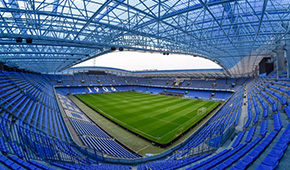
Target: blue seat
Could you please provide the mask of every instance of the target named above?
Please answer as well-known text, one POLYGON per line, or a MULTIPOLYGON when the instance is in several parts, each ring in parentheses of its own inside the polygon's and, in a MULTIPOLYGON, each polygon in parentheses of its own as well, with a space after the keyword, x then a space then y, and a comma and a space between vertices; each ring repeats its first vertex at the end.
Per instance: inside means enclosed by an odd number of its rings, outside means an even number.
POLYGON ((274 169, 270 166, 264 164, 260 164, 256 169, 257 170, 272 170, 274 169))
POLYGON ((13 150, 15 154, 21 158, 25 157, 24 156, 24 154, 17 144, 14 142, 10 142, 10 145, 13 150))
POLYGON ((279 163, 278 158, 274 157, 267 155, 269 156, 266 156, 264 160, 263 159, 262 164, 268 165, 270 167, 274 169, 276 168, 279 163))
POLYGON ((245 142, 249 143, 252 139, 253 136, 256 129, 256 126, 252 126, 254 127, 251 127, 249 131, 245 140, 245 142))
POLYGON ((277 113, 273 115, 274 126, 274 130, 279 131, 280 131, 283 125, 282 124, 279 113, 277 113))
POLYGON ((288 145, 285 143, 279 143, 277 142, 274 147, 273 149, 282 150, 283 152, 287 149, 288 145))
POLYGON ((0 149, 2 153, 6 154, 10 151, 9 150, 6 145, 4 140, 3 137, 0 137, 0 149))
POLYGON ((0 155, 0 162, 6 166, 10 169, 15 170, 24 170, 24 168, 23 168, 19 165, 15 163, 9 159, 2 155, 0 155))
POLYGON ((241 131, 243 132, 240 132, 238 136, 234 142, 232 146, 233 147, 237 147, 239 144, 245 133, 245 131, 241 131))
POLYGON ((288 119, 290 119, 290 105, 286 107, 284 107, 284 111, 286 112, 288 119))
POLYGON ((272 111, 275 112, 277 111, 277 107, 276 103, 273 103, 272 106, 272 111))
POLYGON ((261 124, 259 135, 264 137, 266 135, 267 131, 268 119, 264 120, 261 124))
POLYGON ((279 159, 277 160, 280 160, 284 154, 284 151, 282 150, 280 150, 273 148, 269 153, 268 155, 274 157, 279 159))

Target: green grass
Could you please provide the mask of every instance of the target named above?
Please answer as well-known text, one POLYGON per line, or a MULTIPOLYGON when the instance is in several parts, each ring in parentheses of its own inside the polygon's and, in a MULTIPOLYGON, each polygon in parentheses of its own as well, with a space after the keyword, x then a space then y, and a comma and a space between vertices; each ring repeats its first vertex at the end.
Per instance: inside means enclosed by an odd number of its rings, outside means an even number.
POLYGON ((77 95, 80 100, 108 118, 128 129, 140 135, 157 143, 164 144, 169 143, 204 117, 212 110, 217 107, 220 103, 211 101, 193 100, 167 96, 154 95, 134 92, 124 92, 120 93, 109 93, 99 94, 77 95))

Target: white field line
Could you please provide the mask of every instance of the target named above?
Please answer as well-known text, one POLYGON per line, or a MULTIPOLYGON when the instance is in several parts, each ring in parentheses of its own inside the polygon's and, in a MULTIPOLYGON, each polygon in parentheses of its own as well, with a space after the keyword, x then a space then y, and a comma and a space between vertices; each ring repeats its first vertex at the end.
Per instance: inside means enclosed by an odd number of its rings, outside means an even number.
POLYGON ((154 116, 150 116, 150 118, 151 118, 161 121, 175 125, 177 125, 177 126, 181 124, 174 123, 166 120, 165 120, 153 117, 154 116))
POLYGON ((115 120, 115 122, 119 122, 118 121, 123 123, 124 124, 137 131, 143 134, 145 134, 155 139, 158 139, 156 137, 146 133, 147 132, 140 131, 140 130, 135 128, 131 126, 126 123, 125 124, 122 120, 121 122, 120 120, 115 118, 110 115, 106 114, 105 112, 100 109, 97 110, 99 110, 103 113, 108 116, 113 120, 115 120))
MULTIPOLYGON (((170 131, 162 136, 157 139, 159 139, 167 135, 173 131, 177 129, 181 126, 185 124, 194 118, 193 116, 192 118, 182 124, 174 129, 170 131)), ((205 102, 204 106, 206 104, 205 102)))

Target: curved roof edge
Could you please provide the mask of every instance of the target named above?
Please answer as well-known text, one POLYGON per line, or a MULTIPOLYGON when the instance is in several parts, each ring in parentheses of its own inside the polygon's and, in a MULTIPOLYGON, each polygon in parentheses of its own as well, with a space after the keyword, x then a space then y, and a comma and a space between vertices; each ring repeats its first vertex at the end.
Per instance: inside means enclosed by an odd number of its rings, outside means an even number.
MULTIPOLYGON (((81 71, 94 70, 111 71, 115 71, 122 72, 142 74, 143 73, 182 73, 193 72, 197 73, 204 72, 224 72, 224 69, 187 69, 181 70, 183 69, 171 70, 148 70, 132 71, 123 69, 108 67, 101 67, 88 66, 84 67, 73 67, 66 70, 69 71, 81 71)), ((66 72, 65 70, 64 72, 66 72)))

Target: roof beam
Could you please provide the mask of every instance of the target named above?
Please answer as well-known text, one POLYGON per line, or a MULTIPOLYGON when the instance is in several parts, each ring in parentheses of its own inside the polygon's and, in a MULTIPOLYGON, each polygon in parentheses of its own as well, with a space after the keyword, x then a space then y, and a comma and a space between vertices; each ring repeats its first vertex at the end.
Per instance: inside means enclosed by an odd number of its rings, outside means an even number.
POLYGON ((132 6, 128 4, 123 2, 123 0, 113 0, 119 3, 123 6, 127 7, 134 10, 135 11, 136 11, 152 18, 158 19, 156 17, 156 16, 150 14, 144 11, 132 6))
MULTIPOLYGON (((72 53, 57 52, 53 52, 37 51, 33 52, 25 51, 9 51, 1 52, 0 50, 0 55, 3 54, 44 54, 59 55, 72 55, 70 54, 77 55, 89 55, 86 53, 78 53, 70 52, 72 53)), ((2 56, 4 58, 9 58, 9 55, 8 57, 2 56)), ((76 58, 75 56, 74 58, 76 58)), ((79 58, 78 56, 77 58, 79 58)))
MULTIPOLYGON (((199 4, 195 5, 194 5, 180 9, 176 11, 169 13, 164 13, 166 14, 160 17, 161 18, 156 18, 140 24, 140 25, 135 26, 135 29, 137 29, 151 24, 158 21, 162 21, 169 18, 186 13, 196 10, 204 8, 203 7, 203 6, 199 4)), ((219 1, 211 2, 206 5, 211 6, 212 6, 221 4, 226 3, 238 1, 241 1, 239 0, 221 0, 219 1)))
POLYGON ((59 0, 54 0, 53 5, 53 9, 52 13, 57 13, 58 8, 59 4, 59 0))
POLYGON ((221 25, 218 21, 216 17, 215 17, 211 11, 212 10, 209 10, 208 6, 202 1, 204 0, 199 0, 199 1, 203 6, 209 13, 218 25, 219 27, 227 38, 232 45, 236 50, 239 54, 239 51, 235 46, 231 39, 230 40, 229 36, 225 31, 221 25))
MULTIPOLYGON (((254 38, 253 45, 255 44, 260 31, 263 20, 265 13, 268 1, 269 0, 264 0, 263 6, 262 10, 261 17, 259 20, 259 23, 257 31, 254 38)), ((252 47, 250 51, 252 51, 253 48, 252 47)))
POLYGON ((87 20, 87 21, 76 35, 73 40, 77 40, 76 39, 83 30, 96 18, 96 16, 100 14, 101 12, 112 0, 108 0, 103 4, 102 5, 102 6, 98 8, 98 10, 91 16, 89 20, 87 20))
MULTIPOLYGON (((18 29, 20 30, 20 34, 27 32, 25 31, 27 30, 23 27, 25 27, 21 17, 22 15, 20 13, 16 12, 14 13, 12 13, 12 15, 17 24, 19 28, 18 29)), ((9 0, 10 8, 20 9, 19 8, 19 6, 16 0, 9 0)), ((3 4, 3 1, 2 2, 3 4)))

